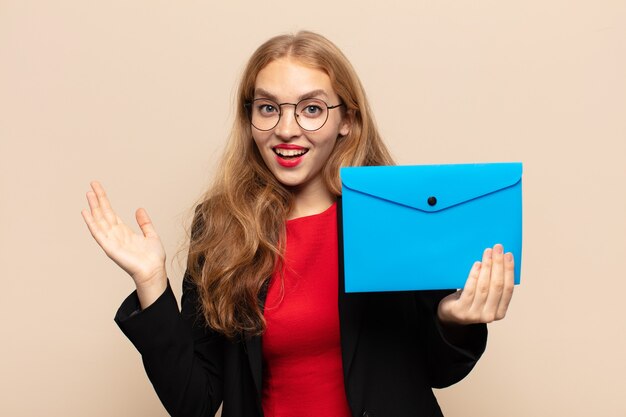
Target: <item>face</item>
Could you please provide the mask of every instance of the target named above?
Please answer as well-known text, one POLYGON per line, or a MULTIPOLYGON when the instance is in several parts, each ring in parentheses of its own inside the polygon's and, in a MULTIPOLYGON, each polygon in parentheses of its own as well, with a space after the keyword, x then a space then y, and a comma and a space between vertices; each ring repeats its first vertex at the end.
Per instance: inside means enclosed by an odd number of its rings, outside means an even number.
MULTIPOLYGON (((318 193, 328 193, 322 179, 321 172, 331 153, 339 136, 346 136, 350 130, 350 121, 341 107, 328 110, 328 118, 325 123, 318 131, 305 131, 297 122, 294 116, 295 105, 280 106, 281 116, 277 125, 272 130, 262 131, 252 126, 252 135, 265 163, 274 176, 284 185, 293 189, 297 192, 318 193)), ((255 99, 263 98, 270 99, 276 103, 296 103, 309 98, 322 100, 330 106, 340 104, 340 99, 332 88, 330 79, 325 72, 305 65, 291 58, 283 58, 271 62, 258 73, 255 85, 255 99)), ((261 111, 269 113, 280 111, 269 106, 264 106, 261 111)), ((304 112, 313 113, 317 111, 315 107, 307 107, 304 112)), ((308 115, 302 114, 300 120, 308 115)))

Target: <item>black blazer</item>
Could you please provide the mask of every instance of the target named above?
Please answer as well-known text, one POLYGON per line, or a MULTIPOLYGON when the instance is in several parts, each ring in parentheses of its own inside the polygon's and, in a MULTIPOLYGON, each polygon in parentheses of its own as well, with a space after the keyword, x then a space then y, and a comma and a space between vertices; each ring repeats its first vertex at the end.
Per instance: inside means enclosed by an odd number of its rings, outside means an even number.
MULTIPOLYGON (((459 381, 468 374, 485 349, 487 336, 486 324, 465 326, 462 340, 448 341, 435 316, 439 301, 452 291, 422 291, 354 294, 344 292, 340 205, 338 211, 339 253, 339 296, 340 334, 345 390, 353 416, 398 417, 443 416, 431 388, 446 387, 459 381)), ((194 286, 186 273, 183 282, 182 309, 180 313, 170 286, 152 305, 141 311, 135 291, 124 301, 116 314, 115 321, 141 354, 147 374, 167 411, 174 417, 213 416, 223 402, 222 417, 261 417, 262 359, 261 336, 232 342, 205 326, 199 311, 199 298, 194 286)))

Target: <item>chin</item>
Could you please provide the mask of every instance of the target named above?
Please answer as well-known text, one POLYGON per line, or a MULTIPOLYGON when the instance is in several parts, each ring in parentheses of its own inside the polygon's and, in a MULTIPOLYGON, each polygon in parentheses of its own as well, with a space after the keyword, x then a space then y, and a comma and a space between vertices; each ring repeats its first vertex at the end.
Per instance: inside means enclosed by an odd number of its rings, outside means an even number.
POLYGON ((276 176, 275 174, 275 178, 284 186, 288 188, 296 188, 304 184, 305 182, 304 180, 289 178, 281 178, 281 176, 276 176))

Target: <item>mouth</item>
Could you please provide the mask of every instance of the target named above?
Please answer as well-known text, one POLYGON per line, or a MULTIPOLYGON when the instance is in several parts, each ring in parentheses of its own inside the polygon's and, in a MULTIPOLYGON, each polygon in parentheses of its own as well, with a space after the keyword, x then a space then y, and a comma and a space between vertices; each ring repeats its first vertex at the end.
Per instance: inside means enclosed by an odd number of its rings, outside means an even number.
POLYGON ((310 149, 299 146, 290 144, 281 144, 273 147, 272 149, 276 156, 276 162, 280 165, 285 168, 294 168, 298 166, 302 161, 304 156, 310 149))
POLYGON ((309 149, 301 147, 285 147, 284 145, 280 145, 272 148, 273 152, 280 158, 289 160, 298 158, 302 156, 307 153, 309 149))

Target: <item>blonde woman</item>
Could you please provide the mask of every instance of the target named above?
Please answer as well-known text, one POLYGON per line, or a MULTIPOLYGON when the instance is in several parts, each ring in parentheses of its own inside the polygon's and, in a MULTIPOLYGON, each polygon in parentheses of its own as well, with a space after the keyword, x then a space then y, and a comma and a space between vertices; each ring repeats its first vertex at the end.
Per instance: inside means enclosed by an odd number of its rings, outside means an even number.
POLYGON ((187 268, 183 281, 182 312, 178 308, 165 270, 165 252, 146 210, 138 209, 135 216, 142 233, 137 235, 116 216, 100 183, 93 181, 87 196, 90 209, 81 212, 91 233, 108 256, 133 277, 136 289, 119 308, 115 320, 142 355, 146 371, 167 411, 174 416, 213 416, 223 403, 223 417, 273 416, 442 416, 431 388, 453 385, 468 374, 484 350, 487 336, 486 323, 503 318, 512 296, 514 279, 512 254, 504 254, 501 244, 485 250, 482 260, 472 265, 463 291, 443 291, 348 294, 343 290, 339 167, 345 166, 386 165, 393 163, 373 121, 364 91, 352 66, 340 50, 325 37, 309 32, 273 37, 258 48, 250 58, 239 85, 236 117, 229 143, 213 186, 202 197, 193 219, 187 268))

